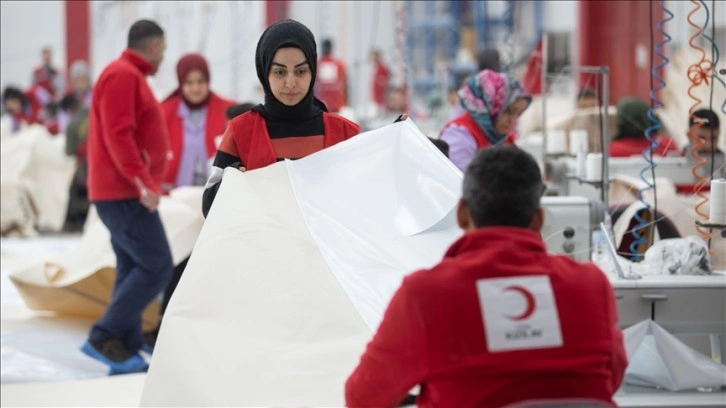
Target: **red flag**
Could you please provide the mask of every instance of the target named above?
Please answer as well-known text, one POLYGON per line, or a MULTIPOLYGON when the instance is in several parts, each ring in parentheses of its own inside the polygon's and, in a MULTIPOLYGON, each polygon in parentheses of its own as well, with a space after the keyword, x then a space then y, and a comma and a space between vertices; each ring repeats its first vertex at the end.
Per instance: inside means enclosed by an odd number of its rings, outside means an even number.
POLYGON ((536 47, 531 54, 527 66, 522 82, 522 86, 533 95, 541 93, 542 83, 542 56, 543 40, 540 38, 536 47))

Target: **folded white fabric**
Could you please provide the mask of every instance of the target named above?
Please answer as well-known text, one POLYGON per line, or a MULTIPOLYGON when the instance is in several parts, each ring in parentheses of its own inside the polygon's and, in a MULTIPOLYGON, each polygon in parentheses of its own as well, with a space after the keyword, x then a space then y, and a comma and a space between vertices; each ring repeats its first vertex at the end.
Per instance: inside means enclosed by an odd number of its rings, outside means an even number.
POLYGON ((461 186, 462 173, 408 120, 366 133, 298 161, 288 161, 245 173, 228 169, 185 271, 166 312, 142 398, 143 406, 344 406, 344 382, 357 363, 388 302, 406 273, 438 263, 447 247, 461 234, 453 217, 461 186))
POLYGON ((699 387, 716 387, 726 385, 726 366, 718 363, 690 348, 668 332, 655 322, 651 320, 645 320, 628 328, 623 331, 626 349, 628 355, 629 363, 624 382, 635 385, 659 387, 672 391, 678 391, 692 389, 699 387))
MULTIPOLYGON (((36 213, 34 221, 39 229, 54 231, 58 231, 62 229, 65 219, 68 200, 68 192, 75 168, 75 159, 64 154, 65 137, 63 135, 53 136, 43 127, 39 125, 31 125, 16 133, 2 137, 1 171, 3 179, 10 180, 20 183, 27 192, 36 213)), ((15 221, 12 219, 5 219, 6 215, 11 218, 13 213, 4 210, 2 223, 6 224, 15 221)), ((2 206, 22 205, 18 202, 6 201, 4 195, 2 206)))
MULTIPOLYGON (((31 309, 53 311, 66 314, 96 318, 103 313, 110 299, 114 280, 116 259, 111 244, 108 230, 92 209, 89 213, 83 236, 77 246, 64 253, 43 259, 38 259, 12 271, 10 278, 22 296, 25 302, 31 309)), ((158 210, 168 239, 174 263, 178 264, 189 256, 204 222, 201 207, 202 187, 174 190, 171 195, 162 197, 158 210)), ((154 318, 153 322, 145 318, 148 324, 156 324, 158 313, 154 314, 147 310, 154 318)))

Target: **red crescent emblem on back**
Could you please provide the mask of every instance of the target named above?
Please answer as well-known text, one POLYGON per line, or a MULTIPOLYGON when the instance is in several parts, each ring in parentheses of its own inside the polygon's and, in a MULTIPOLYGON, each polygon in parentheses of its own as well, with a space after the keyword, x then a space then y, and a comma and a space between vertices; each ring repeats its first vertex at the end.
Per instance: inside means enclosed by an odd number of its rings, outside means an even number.
POLYGON ((503 292, 508 291, 513 291, 521 294, 525 299, 527 305, 523 313, 519 315, 513 316, 507 316, 509 319, 517 321, 524 320, 528 318, 532 315, 536 308, 536 302, 535 298, 531 292, 525 288, 520 286, 510 286, 503 289, 503 292))

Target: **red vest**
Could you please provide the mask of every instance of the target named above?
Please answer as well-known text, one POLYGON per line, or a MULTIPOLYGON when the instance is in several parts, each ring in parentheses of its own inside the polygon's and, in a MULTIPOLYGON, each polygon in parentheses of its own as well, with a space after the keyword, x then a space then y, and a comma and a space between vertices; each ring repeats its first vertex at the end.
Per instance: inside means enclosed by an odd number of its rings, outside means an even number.
MULTIPOLYGON (((451 126, 460 126, 465 128, 472 136, 475 140, 479 150, 485 148, 490 147, 491 143, 474 119, 469 113, 465 113, 449 122, 448 123, 445 128, 451 126)), ((502 144, 507 145, 513 145, 516 138, 516 133, 513 131, 509 131, 505 140, 502 144)))
MULTIPOLYGON (((247 170, 262 168, 275 163, 277 158, 268 133, 265 120, 258 112, 250 111, 237 117, 228 123, 237 149, 237 153, 247 170)), ((324 128, 324 148, 332 146, 360 133, 360 126, 336 114, 323 112, 324 128)))
MULTIPOLYGON (((170 150, 171 152, 168 170, 165 179, 166 183, 176 184, 176 180, 181 158, 183 154, 184 142, 184 125, 181 118, 178 115, 178 110, 181 99, 180 95, 162 102, 161 107, 165 120, 169 136, 170 150)), ((205 141, 208 158, 213 157, 217 148, 214 141, 217 136, 223 135, 226 127, 226 109, 230 106, 234 105, 234 102, 222 98, 212 93, 208 102, 207 107, 205 131, 205 141)))
POLYGON ((342 61, 329 56, 327 57, 322 57, 318 63, 315 90, 315 95, 324 102, 331 112, 337 112, 347 105, 346 96, 347 79, 345 67, 342 61))

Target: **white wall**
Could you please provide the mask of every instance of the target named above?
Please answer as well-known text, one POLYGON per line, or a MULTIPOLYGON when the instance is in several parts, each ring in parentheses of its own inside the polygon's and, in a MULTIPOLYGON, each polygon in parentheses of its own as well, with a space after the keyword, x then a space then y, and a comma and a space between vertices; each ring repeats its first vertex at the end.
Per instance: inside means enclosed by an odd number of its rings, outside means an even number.
MULTIPOLYGON (((105 64, 117 57, 124 47, 129 26, 138 18, 156 19, 167 31, 168 53, 159 73, 150 83, 161 98, 176 87, 175 64, 184 51, 202 51, 210 61, 212 73, 212 88, 218 93, 240 100, 261 100, 254 65, 254 48, 264 27, 265 7, 262 1, 231 2, 227 1, 202 2, 122 1, 93 2, 91 12, 92 19, 91 60, 93 74, 97 75, 105 64)), ((351 88, 351 103, 360 106, 370 100, 371 65, 367 54, 373 46, 381 48, 386 62, 393 67, 396 21, 393 1, 298 1, 291 1, 290 16, 309 26, 319 42, 328 35, 335 40, 335 54, 343 58, 348 66, 351 88)), ((55 66, 65 67, 65 21, 63 1, 24 2, 2 1, 0 5, 0 86, 15 84, 24 88, 30 85, 31 70, 40 63, 40 49, 46 45, 53 47, 55 66)), ((545 2, 543 26, 550 31, 575 31, 577 15, 577 0, 545 2)), ((677 16, 666 28, 674 38, 674 44, 686 45, 693 30, 686 21, 686 15, 694 6, 689 2, 669 0, 665 3, 677 16)), ((718 27, 726 26, 726 1, 718 0, 715 14, 718 27)), ((704 14, 702 10, 693 18, 700 23, 704 14)), ((494 14, 500 2, 492 2, 490 9, 494 14)))
POLYGON ((44 46, 52 46, 54 66, 64 71, 66 46, 65 41, 65 20, 64 3, 60 1, 40 1, 34 2, 0 1, 0 87, 12 85, 25 89, 31 85, 31 78, 32 70, 41 64, 41 51, 44 46))
POLYGON ((554 32, 559 32, 574 31, 577 20, 578 2, 575 0, 567 0, 565 1, 546 1, 543 10, 543 27, 545 31, 554 32))
MULTIPOLYGON (((696 8, 691 2, 670 0, 666 2, 666 7, 675 15, 673 20, 666 25, 666 30, 673 38, 673 46, 688 46, 689 39, 697 32, 688 22, 687 15, 696 8)), ((726 27, 726 1, 722 0, 715 1, 716 8, 715 12, 711 10, 710 15, 712 22, 715 16, 716 27, 726 27)), ((690 18, 695 23, 701 26, 706 16, 705 9, 702 7, 690 18)), ((712 6, 712 1, 705 1, 710 10, 712 6)), ((721 60, 723 63, 724 50, 720 50, 722 56, 721 60)), ((711 36, 710 23, 707 35, 711 36)), ((726 43, 725 39, 721 38, 721 44, 726 43)))
POLYGON ((193 2, 183 1, 165 2, 159 1, 92 2, 92 21, 92 67, 95 78, 105 65, 119 56, 126 46, 128 29, 133 22, 141 18, 151 19, 160 24, 166 33, 167 49, 164 60, 156 76, 151 78, 150 82, 158 98, 164 98, 177 87, 176 66, 179 58, 186 52, 200 52, 207 58, 210 68, 212 90, 221 95, 240 101, 262 102, 262 98, 258 86, 254 62, 254 54, 257 41, 262 32, 265 18, 264 3, 260 1, 230 2, 226 1, 193 2))
POLYGON ((313 33, 319 46, 323 39, 329 36, 333 41, 334 47, 333 54, 345 61, 348 71, 350 99, 349 105, 362 106, 370 101, 372 66, 368 58, 370 49, 377 46, 382 52, 384 61, 392 68, 395 42, 395 34, 394 3, 389 1, 292 1, 289 17, 306 25, 313 33))

